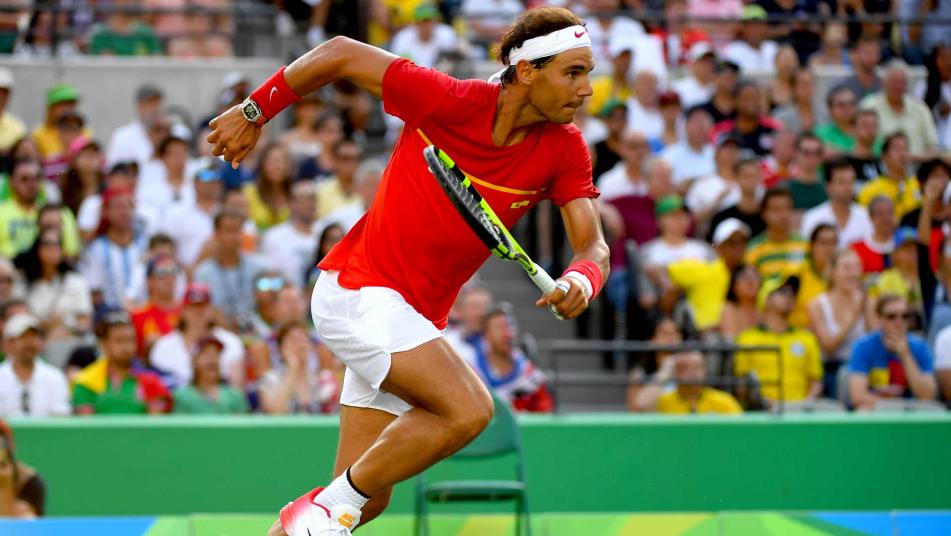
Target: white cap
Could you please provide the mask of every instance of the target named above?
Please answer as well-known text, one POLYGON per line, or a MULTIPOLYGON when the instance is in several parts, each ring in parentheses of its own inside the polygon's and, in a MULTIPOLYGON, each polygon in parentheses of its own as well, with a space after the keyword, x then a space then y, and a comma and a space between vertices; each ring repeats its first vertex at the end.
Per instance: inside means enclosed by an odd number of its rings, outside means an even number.
POLYGON ((725 242, 737 232, 741 232, 749 238, 752 234, 748 225, 736 218, 728 218, 717 225, 713 235, 713 242, 714 246, 719 246, 725 242))
POLYGON ((14 83, 14 79, 11 71, 4 67, 0 67, 0 88, 8 89, 12 89, 14 83))
POLYGON ((693 44, 690 48, 688 54, 690 61, 694 62, 706 55, 714 55, 714 51, 710 43, 706 41, 700 41, 693 44))
POLYGON ((248 76, 240 71, 231 71, 224 75, 220 82, 219 86, 221 90, 231 88, 240 83, 250 83, 248 76))
POLYGON ((19 313, 8 319, 4 326, 3 335, 4 339, 10 339, 19 337, 30 329, 39 330, 40 324, 37 318, 28 313, 19 313))
POLYGON ((633 55, 637 49, 638 41, 637 37, 627 34, 615 34, 610 40, 608 46, 608 52, 611 58, 616 57, 625 51, 630 51, 633 55))

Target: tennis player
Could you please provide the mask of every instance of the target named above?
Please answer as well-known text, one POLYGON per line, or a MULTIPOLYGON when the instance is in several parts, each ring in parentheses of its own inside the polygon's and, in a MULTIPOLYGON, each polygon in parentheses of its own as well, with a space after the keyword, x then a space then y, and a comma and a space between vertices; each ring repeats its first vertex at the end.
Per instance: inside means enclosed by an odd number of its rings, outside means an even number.
POLYGON ((538 300, 537 306, 553 306, 565 319, 579 316, 597 294, 608 271, 608 253, 597 214, 589 153, 579 130, 570 121, 592 91, 588 76, 593 67, 591 43, 583 22, 567 9, 541 8, 523 12, 501 41, 500 59, 506 67, 488 81, 458 80, 365 44, 339 36, 319 46, 273 75, 243 103, 211 121, 213 151, 237 166, 255 146, 263 124, 302 96, 343 77, 382 99, 385 111, 406 122, 369 211, 319 265, 322 271, 313 293, 312 312, 317 332, 347 368, 341 395, 341 425, 334 479, 326 488, 317 488, 285 506, 268 536, 349 535, 361 520, 365 523, 386 509, 393 486, 458 451, 478 435, 492 418, 493 402, 480 380, 442 337, 451 304, 461 287, 487 258, 490 252, 463 220, 427 169, 421 152, 430 143, 447 152, 467 174, 506 226, 510 227, 538 201, 549 198, 560 208, 575 258, 551 294, 538 300))

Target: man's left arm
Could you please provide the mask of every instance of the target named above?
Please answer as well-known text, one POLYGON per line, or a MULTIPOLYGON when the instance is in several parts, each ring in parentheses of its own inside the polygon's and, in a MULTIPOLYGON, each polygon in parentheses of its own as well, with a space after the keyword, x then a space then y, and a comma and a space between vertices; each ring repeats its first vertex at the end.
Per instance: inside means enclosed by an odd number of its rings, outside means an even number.
POLYGON ((570 245, 574 253, 570 266, 559 280, 569 283, 569 289, 566 293, 558 289, 548 296, 540 299, 536 304, 540 306, 552 304, 559 314, 566 319, 575 318, 587 308, 591 299, 595 297, 609 274, 609 249, 603 236, 595 200, 591 198, 578 198, 564 204, 560 209, 570 245))
POLYGON ((915 347, 914 350, 906 336, 905 343, 895 351, 902 363, 908 383, 913 395, 920 400, 935 400, 937 393, 937 386, 934 374, 931 369, 931 357, 926 347, 915 347))

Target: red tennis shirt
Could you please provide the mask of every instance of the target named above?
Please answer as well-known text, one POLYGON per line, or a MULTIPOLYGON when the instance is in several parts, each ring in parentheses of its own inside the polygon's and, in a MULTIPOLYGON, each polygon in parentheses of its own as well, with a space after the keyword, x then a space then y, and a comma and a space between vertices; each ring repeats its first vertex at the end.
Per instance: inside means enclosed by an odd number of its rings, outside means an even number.
POLYGON ((400 58, 389 66, 383 78, 382 97, 385 111, 406 122, 368 212, 318 266, 323 270, 339 271, 339 285, 355 290, 366 286, 383 286, 399 292, 406 301, 441 330, 446 324, 448 312, 460 288, 491 254, 458 213, 427 168, 421 151, 430 143, 447 152, 472 181, 503 222, 510 227, 539 201, 548 198, 559 206, 578 198, 597 198, 588 149, 577 127, 543 122, 532 127, 525 140, 513 146, 497 147, 490 138, 501 86, 477 80, 459 80, 400 58))

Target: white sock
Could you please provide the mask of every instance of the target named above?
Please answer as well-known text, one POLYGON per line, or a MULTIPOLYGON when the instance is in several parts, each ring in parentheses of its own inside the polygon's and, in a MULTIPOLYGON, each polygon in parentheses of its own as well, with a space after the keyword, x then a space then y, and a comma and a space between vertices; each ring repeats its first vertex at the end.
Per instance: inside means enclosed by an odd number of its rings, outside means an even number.
POLYGON ((369 498, 357 491, 350 481, 348 469, 316 496, 314 502, 324 506, 330 509, 335 506, 342 505, 350 506, 362 510, 363 506, 368 502, 369 498))

